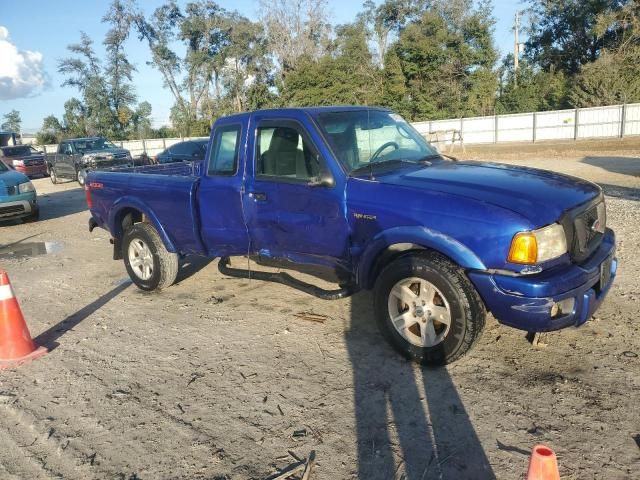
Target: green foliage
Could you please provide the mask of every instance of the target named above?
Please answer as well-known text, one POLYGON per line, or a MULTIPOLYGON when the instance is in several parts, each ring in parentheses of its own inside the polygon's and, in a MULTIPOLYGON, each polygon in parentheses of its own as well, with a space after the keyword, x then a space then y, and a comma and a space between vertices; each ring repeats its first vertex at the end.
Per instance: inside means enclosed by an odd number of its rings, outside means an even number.
POLYGON ((618 42, 619 36, 616 28, 602 29, 597 20, 603 16, 615 15, 624 5, 634 2, 630 0, 530 0, 530 14, 529 39, 526 45, 526 55, 531 62, 545 71, 555 71, 562 72, 570 76, 577 74, 583 65, 596 61, 604 47, 610 48, 618 42))
POLYGON ((401 62, 395 50, 391 50, 385 56, 383 76, 383 91, 381 104, 408 118, 411 116, 411 103, 405 77, 402 70, 401 62))
POLYGON ((640 46, 626 50, 625 54, 604 52, 596 61, 588 65, 584 66, 570 94, 571 104, 577 107, 602 106, 623 103, 631 103, 640 102, 640 46))
MULTIPOLYGON (((70 99, 65 105, 65 111, 58 134, 66 136, 87 135, 103 135, 113 139, 125 139, 131 136, 136 137, 139 129, 139 106, 135 107, 136 97, 131 81, 136 68, 128 61, 125 51, 125 43, 129 35, 131 18, 124 3, 120 0, 113 0, 102 22, 110 25, 103 42, 106 52, 104 63, 96 54, 92 39, 85 33, 81 33, 80 43, 67 46, 72 56, 59 61, 58 70, 65 78, 63 85, 74 87, 80 92, 80 99, 70 99)), ((148 102, 145 108, 150 109, 148 102)), ((150 110, 145 116, 150 116, 150 110)))
POLYGON ((406 26, 402 31, 393 49, 399 59, 411 100, 409 107, 409 119, 419 120, 490 114, 493 110, 498 79, 493 69, 497 56, 492 41, 493 19, 483 10, 472 10, 467 6, 463 17, 458 13, 450 18, 436 9, 430 9, 424 12, 420 19, 406 26))
POLYGON ((560 72, 546 72, 534 67, 526 61, 521 62, 518 74, 518 80, 516 85, 513 69, 513 56, 507 56, 500 71, 502 81, 496 106, 496 113, 513 113, 543 111, 570 107, 568 95, 570 84, 565 75, 560 72))
POLYGON ((5 121, 0 125, 0 130, 4 130, 19 133, 21 132, 21 126, 22 122, 20 114, 17 110, 13 109, 8 113, 3 116, 5 121))
POLYGON ((39 131, 36 135, 36 141, 38 145, 48 145, 55 144, 59 143, 59 138, 54 133, 43 131, 39 131))
POLYGON ((367 105, 379 103, 382 92, 381 72, 373 63, 372 56, 368 48, 366 33, 362 23, 339 26, 336 31, 336 39, 332 47, 332 53, 327 55, 316 61, 308 57, 301 60, 298 68, 285 76, 282 94, 285 105, 297 106, 354 104, 367 105))
POLYGON ((151 52, 151 64, 159 70, 174 99, 171 118, 177 129, 185 136, 206 134, 211 120, 222 113, 238 112, 247 108, 250 92, 253 102, 257 101, 256 91, 251 90, 254 84, 271 84, 270 62, 262 26, 249 20, 235 12, 229 12, 210 0, 200 0, 187 3, 182 9, 174 0, 169 0, 155 10, 149 18, 140 12, 133 12, 131 17, 140 39, 146 42, 151 52))

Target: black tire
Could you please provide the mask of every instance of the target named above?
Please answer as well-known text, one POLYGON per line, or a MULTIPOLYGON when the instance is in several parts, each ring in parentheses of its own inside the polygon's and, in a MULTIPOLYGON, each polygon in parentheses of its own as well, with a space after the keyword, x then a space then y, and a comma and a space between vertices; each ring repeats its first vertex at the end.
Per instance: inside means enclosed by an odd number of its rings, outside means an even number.
POLYGON ((39 208, 32 213, 32 214, 27 217, 24 218, 23 222, 25 223, 29 223, 38 221, 40 218, 40 212, 39 208))
POLYGON ((137 223, 126 230, 122 242, 122 253, 126 269, 133 283, 142 290, 149 291, 166 288, 174 283, 178 272, 179 263, 177 254, 169 252, 165 247, 159 235, 154 227, 147 223, 137 223), (134 270, 130 262, 129 251, 130 245, 136 240, 141 241, 147 246, 151 252, 152 258, 152 270, 150 278, 146 279, 141 278, 134 270))
POLYGON ((386 266, 377 278, 374 293, 374 307, 378 325, 383 334, 401 354, 421 364, 440 365, 451 363, 463 356, 480 338, 485 325, 486 311, 482 300, 462 269, 440 254, 427 251, 403 256, 386 266), (445 297, 449 307, 450 319, 449 331, 441 342, 431 347, 416 346, 401 335, 392 322, 389 307, 389 296, 393 287, 399 282, 414 277, 425 280, 433 285, 445 297))
POLYGON ((55 169, 55 167, 51 167, 51 168, 49 172, 50 179, 53 184, 58 184, 59 182, 55 169))

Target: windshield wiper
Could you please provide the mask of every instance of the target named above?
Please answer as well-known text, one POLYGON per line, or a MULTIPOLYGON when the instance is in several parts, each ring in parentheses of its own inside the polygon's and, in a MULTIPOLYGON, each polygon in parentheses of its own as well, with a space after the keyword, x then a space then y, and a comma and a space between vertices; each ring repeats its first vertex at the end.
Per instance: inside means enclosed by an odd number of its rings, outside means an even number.
POLYGON ((350 176, 361 172, 368 171, 372 180, 373 178, 373 168, 381 166, 392 166, 402 164, 427 166, 431 164, 426 158, 422 158, 418 160, 397 159, 380 162, 370 162, 354 169, 350 172, 350 176))

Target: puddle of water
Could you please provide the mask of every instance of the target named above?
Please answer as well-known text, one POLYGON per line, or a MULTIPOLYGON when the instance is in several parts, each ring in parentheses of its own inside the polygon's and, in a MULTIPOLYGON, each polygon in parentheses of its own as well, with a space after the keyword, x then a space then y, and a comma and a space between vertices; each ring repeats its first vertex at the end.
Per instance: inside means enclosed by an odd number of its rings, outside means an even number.
POLYGON ((24 242, 4 247, 0 247, 0 259, 4 259, 37 256, 50 254, 60 252, 63 248, 63 244, 56 242, 24 242))

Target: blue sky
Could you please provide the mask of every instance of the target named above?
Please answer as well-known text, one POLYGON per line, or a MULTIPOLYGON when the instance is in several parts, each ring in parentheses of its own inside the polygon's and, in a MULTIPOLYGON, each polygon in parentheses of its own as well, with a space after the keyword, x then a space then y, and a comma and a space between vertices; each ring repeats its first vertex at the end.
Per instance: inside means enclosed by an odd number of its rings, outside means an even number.
MULTIPOLYGON (((100 21, 109 4, 108 0, 95 1, 59 0, 49 3, 50 7, 46 8, 41 0, 22 0, 13 8, 4 8, 0 17, 0 58, 0 76, 1 81, 4 74, 2 64, 9 55, 20 55, 23 74, 26 78, 25 82, 18 85, 11 95, 0 96, 0 116, 14 109, 21 112, 24 132, 36 132, 41 125, 43 118, 50 114, 61 117, 64 102, 78 93, 73 89, 60 86, 63 80, 57 72, 57 61, 67 55, 66 45, 77 42, 81 31, 85 31, 94 39, 98 52, 103 52, 101 43, 108 27, 100 21), (9 98, 19 94, 18 86, 24 86, 29 82, 44 86, 38 88, 26 98, 9 98), (44 78, 39 74, 43 69, 44 78)), ((153 108, 152 118, 155 126, 166 124, 173 101, 170 92, 164 88, 158 72, 145 64, 149 59, 148 48, 133 35, 126 50, 130 59, 136 66, 138 71, 134 75, 134 82, 139 99, 149 101, 153 108)), ((497 20, 495 35, 496 44, 503 54, 513 50, 512 24, 516 9, 523 9, 522 3, 506 0, 494 0, 494 14, 497 20)), ((361 9, 362 1, 344 0, 328 0, 331 20, 335 24, 349 22, 361 9)), ((254 19, 258 16, 258 0, 217 0, 223 7, 237 10, 247 17, 254 19)), ((138 0, 139 5, 147 12, 152 12, 163 0, 138 0)))

